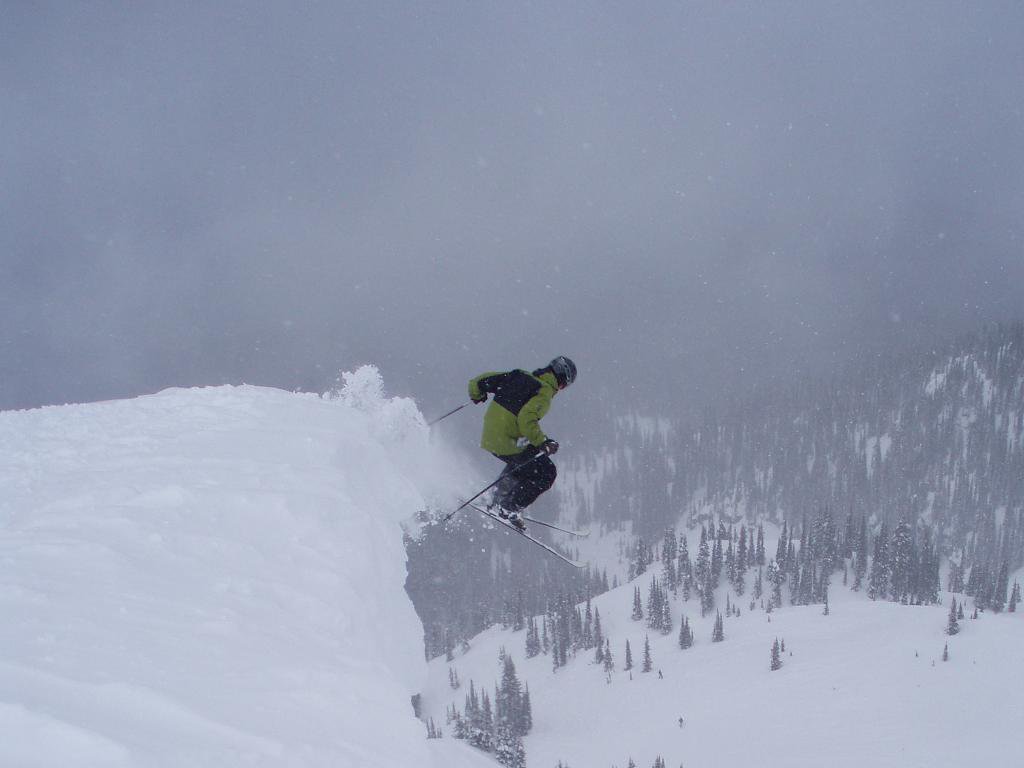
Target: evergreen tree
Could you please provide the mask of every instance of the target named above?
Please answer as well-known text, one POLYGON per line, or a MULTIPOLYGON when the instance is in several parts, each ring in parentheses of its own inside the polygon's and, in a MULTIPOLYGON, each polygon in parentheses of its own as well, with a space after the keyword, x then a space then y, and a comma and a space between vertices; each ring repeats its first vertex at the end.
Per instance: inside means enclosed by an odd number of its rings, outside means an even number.
POLYGON ((498 763, 509 768, 526 768, 526 753, 521 737, 504 727, 499 725, 494 735, 493 746, 494 756, 498 763))
POLYGON ((538 630, 535 617, 531 617, 527 629, 525 652, 527 658, 532 658, 540 654, 541 648, 541 643, 538 634, 538 630))
MULTIPOLYGON (((907 602, 909 597, 914 579, 913 565, 914 559, 913 542, 910 524, 905 520, 901 520, 896 527, 888 553, 888 571, 889 585, 891 597, 893 601, 907 602)), ((883 592, 880 596, 885 597, 883 592)))
POLYGON ((767 569, 767 574, 768 580, 772 587, 772 593, 769 602, 769 609, 780 608, 782 605, 782 597, 781 586, 785 578, 785 574, 774 560, 769 562, 767 569))
POLYGON ((680 582, 686 583, 691 576, 693 567, 688 550, 688 544, 686 535, 682 532, 679 536, 678 549, 678 555, 677 576, 680 582))
POLYGON ((1011 593, 1008 606, 1008 612, 1016 612, 1016 607, 1019 603, 1021 599, 1021 591, 1020 584, 1015 581, 1011 593))
POLYGON ((724 632, 724 623, 720 612, 717 612, 712 638, 712 642, 720 642, 725 639, 724 632))
POLYGON ((586 602, 585 616, 583 621, 582 630, 582 648, 589 649, 594 647, 595 641, 593 633, 593 613, 589 596, 586 602))
POLYGON ((870 569, 868 595, 872 599, 885 599, 889 593, 890 576, 888 550, 888 532, 884 522, 875 541, 874 551, 870 569))
POLYGON ((594 622, 593 641, 596 648, 596 654, 595 659, 599 664, 600 660, 602 644, 604 639, 601 625, 599 609, 595 607, 594 612, 594 622))
POLYGON ((733 585, 737 596, 743 596, 745 589, 745 581, 748 564, 747 530, 745 525, 741 525, 734 567, 734 578, 733 585))
POLYGON ((605 646, 603 662, 603 667, 605 671, 611 673, 614 669, 614 662, 610 646, 610 642, 607 638, 605 641, 605 646))
POLYGON ((715 538, 711 550, 711 590, 717 588, 721 582, 721 577, 723 568, 724 560, 723 552, 721 542, 725 536, 715 538))
POLYGON ((714 605, 714 589, 710 549, 703 527, 702 528, 701 541, 695 566, 695 579, 701 606, 701 615, 704 616, 714 605))
POLYGON ((625 649, 625 653, 624 670, 627 671, 632 670, 633 666, 633 662, 629 640, 627 638, 625 649))
POLYGON ((678 585, 677 560, 677 541, 674 529, 668 528, 665 532, 662 545, 662 581, 666 590, 670 590, 674 593, 678 585))
POLYGON ((954 596, 951 600, 950 610, 948 616, 946 631, 946 634, 951 635, 956 635, 959 631, 959 626, 957 616, 957 602, 954 596))
POLYGON ((655 629, 660 629, 663 614, 662 605, 662 594, 656 579, 652 579, 650 585, 647 606, 647 627, 655 629))
POLYGON ((1008 580, 1008 564, 1004 559, 998 571, 992 590, 991 607, 996 612, 1001 612, 1006 604, 1009 585, 1008 580))
POLYGON ((517 675, 511 656, 505 655, 503 662, 503 669, 501 681, 495 696, 495 719, 497 727, 505 729, 516 736, 525 734, 522 721, 522 704, 523 696, 522 687, 517 675))
POLYGON ((629 572, 628 579, 631 580, 645 573, 651 562, 650 550, 643 537, 639 537, 636 544, 629 568, 629 572))
POLYGON ((521 706, 520 725, 521 723, 521 735, 527 735, 532 729, 533 722, 532 719, 532 708, 528 684, 525 684, 524 688, 521 706))
POLYGON ((483 692, 481 696, 480 718, 479 721, 480 725, 477 735, 478 742, 476 746, 484 751, 492 751, 493 747, 493 733, 494 729, 493 716, 493 712, 490 699, 487 693, 483 692))
POLYGON ((672 633, 673 624, 670 605, 670 601, 667 597, 667 595, 663 595, 662 606, 662 616, 660 624, 661 632, 666 635, 672 633))
POLYGON ((649 637, 645 635, 643 658, 641 671, 646 673, 652 671, 652 661, 649 642, 649 637))
POLYGON ((854 578, 853 591, 859 591, 863 584, 863 580, 867 572, 868 562, 867 527, 866 520, 862 515, 858 528, 856 541, 854 549, 854 578))
POLYGON ((944 649, 942 657, 942 659, 944 662, 949 660, 948 643, 944 644, 944 649))
POLYGON ((773 671, 780 669, 783 663, 780 651, 780 646, 778 638, 775 638, 771 648, 770 666, 770 670, 773 671))
POLYGON ((693 636, 687 617, 682 617, 680 624, 680 630, 678 640, 679 647, 684 650, 693 646, 693 636))
POLYGON ((633 608, 631 616, 631 620, 638 621, 643 619, 643 611, 640 594, 639 587, 637 586, 634 591, 634 595, 633 608))

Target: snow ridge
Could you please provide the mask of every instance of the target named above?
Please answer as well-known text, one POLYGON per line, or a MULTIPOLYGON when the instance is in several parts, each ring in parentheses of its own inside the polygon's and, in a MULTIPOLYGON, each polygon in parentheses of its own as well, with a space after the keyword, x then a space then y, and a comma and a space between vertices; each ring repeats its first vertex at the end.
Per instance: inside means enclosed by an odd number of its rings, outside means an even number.
POLYGON ((344 385, 333 399, 249 386, 166 391, 133 400, 0 413, 0 725, 0 764, 23 766, 386 766, 483 764, 468 748, 428 743, 409 703, 425 677, 421 625, 404 591, 405 555, 398 522, 427 502, 441 499, 460 463, 444 446, 430 445, 421 415, 411 401, 384 397, 378 371, 368 366, 344 377, 344 385))

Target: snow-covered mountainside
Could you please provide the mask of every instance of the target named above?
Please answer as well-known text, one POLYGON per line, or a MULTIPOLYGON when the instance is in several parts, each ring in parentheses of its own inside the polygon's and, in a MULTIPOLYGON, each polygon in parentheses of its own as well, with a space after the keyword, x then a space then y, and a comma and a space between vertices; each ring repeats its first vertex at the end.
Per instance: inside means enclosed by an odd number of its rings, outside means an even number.
POLYGON ((411 401, 383 398, 377 371, 367 367, 351 375, 335 400, 254 387, 171 390, 133 400, 0 413, 0 764, 6 768, 34 766, 326 766, 340 768, 494 765, 460 743, 426 740, 424 724, 414 718, 410 699, 426 678, 421 625, 404 591, 405 555, 398 521, 440 495, 457 471, 455 458, 428 440, 422 420, 411 401))
POLYGON ((716 611, 701 619, 698 600, 669 597, 673 630, 667 634, 632 619, 635 586, 647 600, 650 573, 591 600, 593 620, 583 625, 595 636, 598 616, 615 668, 596 662, 596 647, 570 651, 566 663, 554 669, 553 649, 527 657, 528 630, 494 627, 471 639, 467 647, 431 661, 430 683, 424 695, 424 711, 450 739, 458 728, 449 716, 453 706, 464 721, 468 691, 497 702, 503 679, 502 649, 511 658, 520 686, 529 692, 532 727, 524 738, 527 767, 650 768, 660 757, 666 766, 768 766, 772 768, 861 768, 865 766, 951 768, 1019 764, 1018 728, 1024 705, 1024 660, 1019 651, 1024 625, 1024 613, 983 613, 974 621, 968 599, 958 635, 945 635, 950 596, 944 592, 940 606, 910 606, 870 599, 841 586, 835 577, 827 616, 822 605, 785 606, 768 614, 747 595, 729 598, 741 615, 727 614, 725 588, 716 595, 724 623, 724 641, 712 642, 716 611), (694 640, 692 647, 680 649, 679 634, 681 617, 687 617, 694 640), (784 644, 781 669, 770 670, 771 647, 776 638, 784 644), (651 672, 642 672, 645 638, 650 640, 651 672), (634 668, 625 670, 628 641, 634 668))

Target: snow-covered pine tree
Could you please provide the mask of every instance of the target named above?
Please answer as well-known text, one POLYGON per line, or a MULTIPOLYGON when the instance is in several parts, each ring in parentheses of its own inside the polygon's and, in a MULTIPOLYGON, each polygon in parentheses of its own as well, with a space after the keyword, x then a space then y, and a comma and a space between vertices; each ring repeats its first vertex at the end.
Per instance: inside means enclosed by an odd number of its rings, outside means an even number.
POLYGON ((737 559, 734 545, 731 539, 730 539, 723 555, 723 569, 726 579, 726 583, 735 589, 736 571, 736 561, 737 559))
POLYGON ((671 528, 667 528, 664 535, 662 546, 662 581, 666 590, 670 590, 674 593, 678 587, 677 557, 677 541, 675 531, 671 528))
POLYGON ((650 549, 643 537, 639 537, 635 546, 629 567, 628 579, 631 580, 645 573, 651 562, 650 549))
POLYGON ((652 578, 650 585, 646 610, 647 614, 647 628, 660 629, 663 614, 662 605, 662 592, 656 578, 652 578))
POLYGON ((635 621, 643 620, 643 611, 639 588, 637 585, 634 591, 633 610, 630 618, 635 621))
POLYGON ((721 613, 718 612, 715 620, 712 638, 712 642, 720 642, 725 639, 724 632, 724 624, 721 613))
POLYGON ((645 635, 643 658, 641 671, 646 673, 652 671, 652 661, 649 641, 649 637, 645 635))
POLYGON ((1012 588, 1008 605, 1008 612, 1016 612, 1016 607, 1019 603, 1021 599, 1021 588, 1019 583, 1015 581, 1012 588))
POLYGON ((517 675, 511 656, 506 654, 502 663, 503 667, 501 682, 496 692, 495 701, 495 714, 496 726, 507 728, 512 734, 521 735, 525 733, 521 722, 522 710, 522 687, 517 675))
POLYGON ((867 534, 866 520, 862 515, 857 528, 856 539, 853 550, 854 583, 852 589, 857 592, 862 588, 864 578, 867 572, 868 561, 867 534))
POLYGON ((1007 561, 1003 560, 998 570, 993 586, 993 592, 991 602, 992 609, 996 612, 1001 612, 1006 605, 1009 586, 1007 561))
POLYGON ((912 590, 912 585, 914 581, 914 544, 910 524, 904 519, 899 522, 895 528, 889 550, 889 586, 891 599, 898 602, 907 602, 912 590))
POLYGON ((525 644, 525 654, 527 658, 532 658, 538 656, 541 650, 541 645, 535 617, 531 617, 527 627, 527 632, 525 644))
POLYGON ((945 631, 947 635, 956 635, 959 631, 959 626, 957 618, 957 602, 954 596, 951 600, 950 609, 947 620, 947 625, 945 631))
POLYGON ((890 587, 890 570, 888 550, 888 530, 884 521, 875 540, 874 551, 870 567, 868 594, 870 599, 885 599, 889 593, 890 587))
POLYGON ((680 624, 680 630, 678 640, 679 647, 684 650, 693 646, 693 635, 687 617, 682 617, 680 624))
POLYGON ((773 671, 780 669, 783 663, 780 650, 780 644, 778 638, 775 638, 771 648, 770 661, 770 670, 773 671))
POLYGON ((488 752, 493 750, 493 735, 494 731, 493 712, 489 695, 484 691, 481 695, 481 700, 479 724, 479 729, 476 735, 476 746, 481 749, 488 752))
POLYGON ((663 594, 662 606, 661 631, 663 635, 671 634, 673 625, 670 604, 670 600, 663 594))
POLYGON ((629 640, 626 640, 625 653, 624 670, 627 671, 632 670, 633 666, 633 662, 629 640))
POLYGON ((769 602, 769 609, 781 608, 782 604, 782 595, 781 586, 785 578, 785 574, 775 560, 768 562, 767 571, 767 575, 768 581, 772 588, 772 592, 769 602))
POLYGON ((585 615, 582 628, 582 648, 589 649, 594 647, 595 642, 593 634, 593 613, 591 603, 591 599, 588 597, 586 602, 585 615))
POLYGON ((723 531, 723 535, 715 538, 711 550, 711 590, 717 588, 721 582, 721 578, 724 562, 724 555, 721 542, 726 536, 723 531))
POLYGON ((686 590, 686 595, 683 599, 689 599, 688 595, 692 578, 692 571, 693 567, 688 550, 687 536, 681 532, 679 536, 678 552, 677 578, 686 590))
POLYGON ((714 591, 710 549, 705 532, 702 525, 701 541, 694 570, 694 577, 701 605, 701 616, 706 615, 714 604, 714 591))
POLYGON ((603 663, 603 668, 605 672, 610 672, 614 671, 614 661, 610 646, 610 640, 606 639, 605 644, 603 663))
POLYGON ((527 735, 532 729, 532 708, 528 684, 524 684, 523 697, 522 696, 520 713, 521 735, 527 735))
POLYGON ((734 568, 734 580, 733 584, 737 596, 743 596, 745 589, 745 579, 750 557, 748 552, 747 529, 745 525, 741 524, 734 568))
POLYGON ((526 768, 526 752, 521 738, 504 726, 498 726, 494 734, 493 745, 494 756, 498 763, 508 768, 526 768))

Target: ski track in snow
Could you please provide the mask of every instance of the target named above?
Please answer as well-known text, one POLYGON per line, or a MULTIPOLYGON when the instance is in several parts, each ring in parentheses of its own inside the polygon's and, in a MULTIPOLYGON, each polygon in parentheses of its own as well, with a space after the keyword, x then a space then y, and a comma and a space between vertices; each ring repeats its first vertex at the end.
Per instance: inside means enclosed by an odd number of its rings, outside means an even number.
POLYGON ((339 400, 248 386, 166 391, 133 400, 0 413, 0 696, 0 767, 135 766, 467 766, 494 765, 463 745, 429 743, 409 703, 426 676, 420 623, 404 591, 405 557, 399 523, 414 510, 455 497, 450 483, 466 465, 441 446, 427 444, 428 434, 412 401, 384 398, 376 370, 367 367, 349 376, 339 400))

